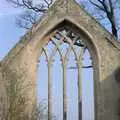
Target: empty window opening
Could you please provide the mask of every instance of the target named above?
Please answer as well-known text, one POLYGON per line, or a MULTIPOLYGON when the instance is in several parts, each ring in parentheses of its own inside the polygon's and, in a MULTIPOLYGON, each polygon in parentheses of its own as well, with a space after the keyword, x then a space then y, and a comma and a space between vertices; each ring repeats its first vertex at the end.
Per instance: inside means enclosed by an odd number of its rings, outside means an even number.
POLYGON ((46 45, 42 47, 42 51, 39 60, 38 78, 37 83, 37 93, 38 97, 37 98, 39 103, 44 104, 44 105, 46 109, 44 114, 45 116, 43 120, 94 120, 94 88, 92 59, 90 54, 85 43, 81 39, 80 35, 67 28, 64 27, 56 30, 55 33, 50 39, 46 45))

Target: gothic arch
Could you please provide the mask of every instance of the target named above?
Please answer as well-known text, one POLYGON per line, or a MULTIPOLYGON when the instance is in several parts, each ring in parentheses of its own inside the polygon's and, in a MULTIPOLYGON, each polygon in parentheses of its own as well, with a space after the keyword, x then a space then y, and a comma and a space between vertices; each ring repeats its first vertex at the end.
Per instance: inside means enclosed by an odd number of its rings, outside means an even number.
MULTIPOLYGON (((103 28, 101 26, 98 22, 84 11, 79 5, 74 2, 74 0, 56 0, 56 1, 50 8, 47 13, 45 13, 41 20, 38 21, 26 34, 26 35, 21 38, 20 42, 16 44, 16 45, 0 63, 1 68, 0 73, 1 75, 2 73, 2 78, 0 77, 2 84, 2 82, 11 81, 13 80, 13 75, 15 79, 16 77, 20 81, 24 80, 25 84, 30 81, 31 85, 29 91, 26 91, 29 99, 32 102, 36 101, 35 100, 35 94, 36 96, 35 87, 36 73, 37 69, 38 59, 40 55, 42 48, 49 40, 50 36, 54 34, 55 30, 62 26, 66 26, 72 28, 70 29, 74 31, 80 35, 86 44, 91 54, 93 61, 94 75, 95 107, 95 120, 119 120, 119 116, 117 112, 117 103, 120 97, 119 92, 119 86, 115 79, 114 74, 114 72, 120 68, 120 61, 119 63, 120 57, 120 45, 113 36, 109 33, 103 28)), ((27 106, 30 108, 31 104, 27 106)))
MULTIPOLYGON (((93 63, 93 72, 94 88, 94 101, 95 117, 94 115, 95 119, 96 120, 97 111, 98 93, 98 89, 97 89, 99 86, 99 73, 100 75, 99 66, 99 53, 96 46, 92 41, 94 41, 94 40, 91 34, 89 34, 89 31, 88 33, 86 29, 81 26, 77 25, 78 24, 70 21, 72 20, 64 19, 58 23, 46 33, 43 36, 41 40, 38 41, 45 41, 41 44, 43 44, 42 46, 45 46, 46 42, 49 42, 49 37, 50 39, 49 35, 50 36, 54 33, 56 29, 58 29, 62 27, 67 27, 73 31, 80 35, 83 41, 86 44, 89 51, 91 55, 93 63), (69 27, 70 26, 72 27, 69 27)), ((42 53, 40 51, 37 57, 39 59, 40 54, 42 53)), ((38 49, 40 50, 41 48, 41 45, 38 49)), ((61 56, 61 54, 59 51, 60 56, 61 56)), ((44 52, 45 54, 45 50, 43 50, 44 52)), ((59 50, 59 49, 58 47, 58 52, 59 50)), ((48 60, 48 57, 47 58, 48 60)))

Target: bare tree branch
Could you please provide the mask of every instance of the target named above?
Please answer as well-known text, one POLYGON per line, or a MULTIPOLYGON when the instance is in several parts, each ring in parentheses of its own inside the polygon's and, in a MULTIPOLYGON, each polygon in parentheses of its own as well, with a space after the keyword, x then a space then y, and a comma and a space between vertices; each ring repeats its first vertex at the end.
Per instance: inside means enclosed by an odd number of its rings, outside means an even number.
POLYGON ((47 1, 49 0, 44 0, 44 2, 37 5, 34 5, 32 0, 5 0, 8 2, 14 5, 16 6, 14 7, 20 7, 32 10, 36 12, 40 12, 44 13, 46 10, 47 12, 47 10, 53 2, 53 0, 47 1))
POLYGON ((21 28, 30 29, 32 25, 36 23, 38 18, 38 16, 41 16, 37 13, 35 13, 31 11, 25 11, 24 14, 18 15, 20 16, 16 18, 16 22, 17 26, 21 28))
POLYGON ((36 4, 33 3, 33 0, 5 0, 10 3, 16 7, 24 8, 25 12, 25 14, 24 12, 22 16, 21 14, 18 18, 17 16, 16 23, 20 28, 30 29, 32 25, 33 24, 38 20, 38 16, 39 18, 42 12, 43 13, 47 11, 50 6, 53 2, 53 0, 44 0, 41 2, 40 0, 40 3, 36 4))
MULTIPOLYGON (((97 13, 97 17, 104 14, 104 18, 107 18, 110 23, 111 27, 112 33, 114 36, 118 37, 117 25, 116 18, 116 13, 115 13, 116 11, 115 10, 117 5, 119 4, 120 7, 120 5, 119 0, 95 0, 97 1, 93 0, 88 0, 91 4, 97 8, 98 8, 99 11, 97 13), (100 11, 104 12, 103 13, 103 14, 99 12, 100 11)), ((34 14, 37 13, 42 13, 46 12, 53 2, 55 0, 43 0, 39 2, 41 3, 34 4, 33 0, 5 0, 10 3, 16 7, 24 8, 26 10, 30 10, 34 12, 34 14)), ((23 15, 21 19, 19 16, 19 21, 17 18, 17 23, 19 26, 20 27, 29 29, 30 25, 31 25, 35 23, 30 19, 32 18, 28 19, 24 19, 23 21, 24 16, 23 18, 23 15), (29 22, 29 28, 28 25, 28 20, 29 22), (26 20, 27 22, 24 21, 26 20), (21 23, 24 22, 26 23, 21 23), (31 24, 30 23, 31 21, 31 24)), ((26 15, 26 17, 30 17, 28 16, 26 15)), ((33 13, 32 15, 34 16, 33 13)), ((99 18, 98 20, 100 20, 99 18)), ((87 7, 87 4, 86 5, 87 7)), ((36 20, 36 17, 35 18, 36 20)))
POLYGON ((104 11, 104 8, 96 3, 92 2, 94 1, 89 0, 89 2, 101 10, 104 11))
POLYGON ((118 37, 116 23, 115 18, 115 14, 112 0, 108 0, 108 2, 105 0, 97 0, 99 4, 96 3, 90 0, 89 0, 91 4, 92 4, 96 7, 100 9, 102 11, 107 15, 107 19, 108 19, 111 25, 112 33, 114 36, 118 37))

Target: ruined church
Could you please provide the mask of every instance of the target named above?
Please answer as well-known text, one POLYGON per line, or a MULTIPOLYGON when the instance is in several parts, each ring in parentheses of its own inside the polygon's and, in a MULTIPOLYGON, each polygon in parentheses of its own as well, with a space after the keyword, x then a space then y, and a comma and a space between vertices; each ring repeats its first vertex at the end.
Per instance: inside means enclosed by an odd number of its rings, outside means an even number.
MULTIPOLYGON (((120 45, 116 38, 107 31, 92 17, 79 5, 73 0, 56 0, 55 2, 36 24, 34 24, 30 30, 26 33, 4 58, 0 63, 0 97, 4 103, 2 106, 5 110, 7 109, 10 101, 14 101, 16 96, 12 97, 8 97, 8 91, 10 91, 14 88, 20 83, 20 88, 26 88, 25 92, 19 92, 18 88, 18 95, 22 95, 27 97, 28 102, 26 105, 25 113, 31 112, 33 106, 36 102, 36 87, 37 71, 39 58, 43 52, 45 55, 48 67, 48 120, 53 120, 49 117, 52 115, 52 106, 53 102, 52 97, 52 64, 54 55, 58 52, 60 56, 62 67, 63 73, 62 77, 63 85, 63 94, 63 120, 69 120, 67 115, 68 111, 67 100, 67 74, 67 68, 69 56, 71 51, 75 54, 76 64, 76 68, 78 71, 77 79, 78 85, 77 91, 78 89, 78 119, 83 120, 82 116, 81 83, 81 73, 80 73, 82 66, 81 60, 81 56, 87 48, 91 56, 92 61, 94 88, 94 120, 120 120, 120 45), (54 46, 50 56, 48 56, 48 51, 46 50, 46 46, 50 41, 54 46), (61 51, 60 46, 65 43, 69 46, 64 56, 61 51), (75 50, 79 49, 80 51, 75 50)), ((17 105, 18 108, 22 109, 20 105, 17 105)))

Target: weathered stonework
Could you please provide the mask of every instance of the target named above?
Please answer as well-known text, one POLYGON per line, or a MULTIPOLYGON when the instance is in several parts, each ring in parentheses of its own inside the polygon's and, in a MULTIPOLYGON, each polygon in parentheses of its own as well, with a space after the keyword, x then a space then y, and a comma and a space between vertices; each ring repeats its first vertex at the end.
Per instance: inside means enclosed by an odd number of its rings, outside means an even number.
POLYGON ((31 84, 31 88, 26 92, 28 92, 28 96, 31 102, 31 103, 35 101, 36 95, 35 89, 36 79, 36 75, 38 59, 40 55, 41 47, 42 46, 47 42, 49 37, 54 31, 57 28, 61 25, 70 27, 72 29, 80 34, 84 40, 91 54, 93 59, 94 70, 94 74, 95 108, 95 120, 119 120, 120 118, 118 108, 118 101, 120 98, 120 83, 115 79, 116 77, 116 71, 119 71, 120 67, 120 45, 112 35, 103 28, 101 26, 96 20, 89 15, 76 3, 72 0, 57 0, 40 21, 37 22, 32 28, 25 36, 21 38, 20 42, 15 46, 1 62, 0 71, 0 82, 5 82, 3 83, 7 84, 7 81, 11 80, 14 78, 10 76, 16 76, 16 79, 20 79, 18 80, 26 82, 24 84, 30 83, 31 84))

